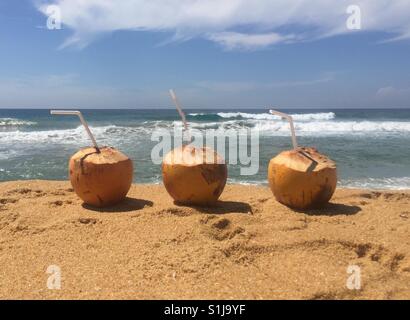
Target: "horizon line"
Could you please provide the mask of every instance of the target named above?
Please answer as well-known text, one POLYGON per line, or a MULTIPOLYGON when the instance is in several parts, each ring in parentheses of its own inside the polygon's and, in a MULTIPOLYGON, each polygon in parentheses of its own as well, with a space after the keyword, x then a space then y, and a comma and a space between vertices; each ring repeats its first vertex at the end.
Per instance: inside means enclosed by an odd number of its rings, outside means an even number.
MULTIPOLYGON (((241 110, 269 110, 270 108, 283 109, 299 109, 322 110, 352 110, 356 109, 365 110, 375 110, 388 109, 392 110, 405 109, 410 109, 410 106, 404 107, 338 107, 279 107, 273 106, 259 107, 197 107, 185 107, 184 110, 230 110, 234 111, 241 110)), ((119 108, 113 107, 108 108, 90 107, 24 107, 0 107, 0 110, 49 110, 54 109, 58 110, 62 109, 77 110, 173 110, 176 108, 174 106, 166 107, 120 107, 119 108)))

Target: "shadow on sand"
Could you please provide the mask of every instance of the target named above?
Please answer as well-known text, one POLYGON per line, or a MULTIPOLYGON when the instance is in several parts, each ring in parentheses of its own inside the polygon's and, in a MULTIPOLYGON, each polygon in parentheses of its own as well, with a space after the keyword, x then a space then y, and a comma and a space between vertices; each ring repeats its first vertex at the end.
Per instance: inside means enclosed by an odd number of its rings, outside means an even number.
POLYGON ((83 208, 94 211, 101 212, 111 213, 120 212, 128 212, 138 210, 140 210, 147 206, 150 207, 154 206, 152 201, 151 201, 127 197, 126 199, 125 199, 121 202, 115 205, 107 207, 102 208, 94 207, 90 205, 84 203, 82 204, 83 208))
POLYGON ((211 214, 219 214, 238 213, 253 214, 251 206, 248 203, 232 201, 218 201, 214 204, 205 206, 192 205, 176 202, 173 203, 178 206, 190 207, 195 209, 202 213, 211 214))
POLYGON ((294 208, 294 211, 307 214, 307 215, 318 216, 327 216, 348 215, 354 215, 361 211, 361 208, 357 206, 352 205, 348 205, 336 203, 329 203, 324 206, 324 207, 316 209, 300 210, 295 210, 294 208))

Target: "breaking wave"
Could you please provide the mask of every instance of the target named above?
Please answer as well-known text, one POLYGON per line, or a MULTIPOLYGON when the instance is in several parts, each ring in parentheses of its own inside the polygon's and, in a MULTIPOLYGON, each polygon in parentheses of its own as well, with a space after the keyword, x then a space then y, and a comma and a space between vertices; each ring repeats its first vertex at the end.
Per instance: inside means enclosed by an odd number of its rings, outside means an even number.
MULTIPOLYGON (((390 121, 311 121, 309 122, 295 122, 295 128, 298 135, 309 136, 342 135, 376 134, 380 135, 399 134, 406 134, 410 133, 410 122, 390 121)), ((208 129, 237 129, 250 128, 258 130, 261 135, 276 136, 289 135, 289 124, 285 121, 251 120, 230 120, 222 122, 191 122, 189 126, 193 129, 203 130, 208 129)), ((182 123, 176 120, 173 125, 182 127, 182 123)))
POLYGON ((14 118, 0 118, 0 127, 7 127, 26 126, 30 126, 38 124, 36 122, 21 120, 14 118))
MULTIPOLYGON (((280 120, 281 118, 275 115, 272 115, 268 113, 255 113, 233 112, 221 112, 212 114, 206 113, 190 113, 189 116, 197 118, 200 120, 202 119, 207 120, 212 115, 222 119, 243 119, 266 120, 280 120)), ((331 112, 324 113, 318 113, 296 114, 292 114, 293 119, 296 121, 306 121, 319 120, 326 121, 335 119, 335 113, 331 112)))
MULTIPOLYGON (((374 121, 313 121, 309 122, 295 122, 295 128, 298 136, 310 136, 314 137, 327 136, 368 135, 401 135, 410 133, 410 122, 390 121, 382 121, 378 122, 374 121)), ((118 141, 124 142, 137 140, 144 137, 149 139, 155 130, 167 130, 172 134, 174 129, 182 130, 182 121, 152 121, 139 126, 119 126, 113 125, 91 127, 92 131, 97 139, 103 143, 118 141)), ((36 131, 0 131, 0 143, 8 144, 15 143, 48 143, 77 144, 88 142, 88 138, 82 126, 72 129, 60 129, 36 131)), ((189 126, 193 130, 197 130, 202 131, 211 129, 218 130, 231 130, 250 129, 257 130, 261 136, 285 136, 289 135, 289 124, 285 121, 251 120, 229 120, 220 122, 190 122, 189 126)))

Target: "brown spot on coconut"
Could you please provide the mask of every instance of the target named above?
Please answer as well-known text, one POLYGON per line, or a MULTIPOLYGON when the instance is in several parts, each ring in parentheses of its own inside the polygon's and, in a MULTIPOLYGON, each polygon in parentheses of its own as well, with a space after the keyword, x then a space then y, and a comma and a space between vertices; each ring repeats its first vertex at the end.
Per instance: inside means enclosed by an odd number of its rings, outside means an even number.
POLYGON ((72 156, 69 162, 70 181, 74 190, 81 199, 87 204, 98 207, 102 207, 116 204, 125 198, 131 186, 133 175, 133 165, 131 160, 125 155, 114 148, 108 147, 102 147, 98 151, 92 147, 82 149, 72 156))
POLYGON ((162 166, 163 180, 166 189, 172 198, 177 202, 185 204, 207 205, 215 203, 223 191, 227 178, 227 167, 223 159, 213 150, 206 147, 198 148, 188 144, 170 151, 164 158, 162 166))
POLYGON ((270 113, 286 119, 289 121, 292 134, 293 150, 284 151, 269 161, 268 172, 268 179, 270 187, 276 199, 281 203, 290 207, 301 210, 305 209, 321 207, 329 201, 333 195, 337 184, 337 173, 336 164, 326 156, 319 153, 315 148, 298 147, 292 116, 277 111, 271 110, 270 113))

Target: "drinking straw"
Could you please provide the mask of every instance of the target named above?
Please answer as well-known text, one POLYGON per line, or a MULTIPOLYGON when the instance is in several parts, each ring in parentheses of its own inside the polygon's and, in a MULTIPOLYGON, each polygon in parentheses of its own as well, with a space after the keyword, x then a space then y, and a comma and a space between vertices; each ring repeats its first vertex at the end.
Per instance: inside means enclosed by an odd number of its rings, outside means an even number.
POLYGON ((180 116, 181 116, 184 127, 184 131, 187 132, 189 140, 190 142, 191 138, 185 114, 182 109, 180 105, 179 101, 173 89, 170 89, 169 92, 173 101, 174 101, 176 108, 180 116))
POLYGON ((98 153, 100 150, 93 135, 80 111, 62 110, 50 110, 50 114, 53 115, 77 115, 79 118, 93 144, 98 153))
POLYGON ((292 116, 288 115, 289 114, 284 113, 274 110, 270 110, 270 114, 276 115, 282 117, 280 118, 285 119, 289 122, 292 136, 293 149, 294 147, 295 151, 298 147, 296 135, 294 125, 292 116))

